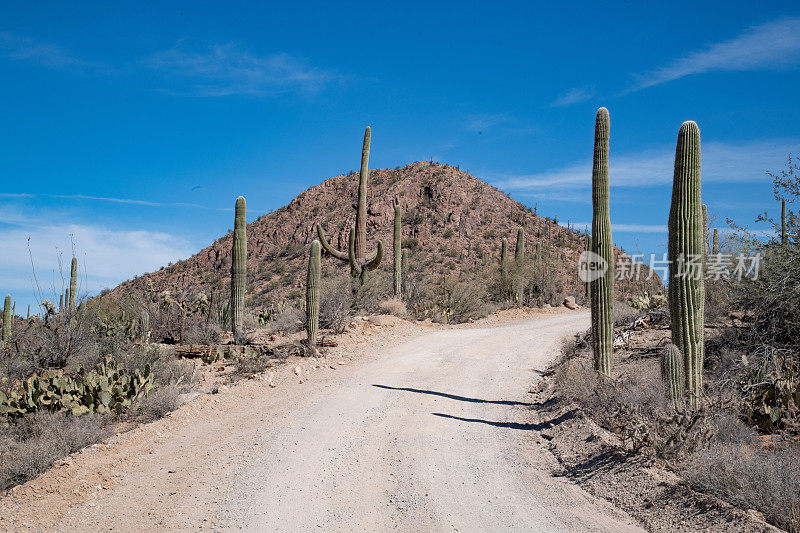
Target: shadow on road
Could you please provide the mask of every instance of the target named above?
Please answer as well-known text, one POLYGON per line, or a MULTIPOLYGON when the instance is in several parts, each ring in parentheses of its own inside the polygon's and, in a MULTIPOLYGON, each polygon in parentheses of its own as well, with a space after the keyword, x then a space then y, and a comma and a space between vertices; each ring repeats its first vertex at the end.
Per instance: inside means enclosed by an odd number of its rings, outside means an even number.
POLYGON ((480 423, 497 427, 525 430, 533 430, 540 431, 561 423, 574 417, 576 411, 569 411, 556 418, 540 423, 528 423, 506 422, 485 420, 481 419, 467 418, 441 413, 432 413, 434 416, 461 421, 465 422, 480 423))
POLYGON ((455 400, 473 403, 520 406, 531 406, 531 403, 506 400, 487 400, 476 398, 465 397, 446 393, 428 390, 404 387, 395 387, 383 385, 373 384, 374 387, 385 389, 411 392, 431 395, 443 397, 455 400))

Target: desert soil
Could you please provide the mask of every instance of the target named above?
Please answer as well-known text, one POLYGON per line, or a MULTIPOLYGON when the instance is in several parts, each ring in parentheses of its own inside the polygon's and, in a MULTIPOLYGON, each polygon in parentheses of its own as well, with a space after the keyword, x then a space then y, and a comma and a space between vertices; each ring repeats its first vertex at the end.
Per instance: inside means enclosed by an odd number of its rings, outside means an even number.
POLYGON ((530 434, 537 429, 529 390, 558 353, 562 337, 588 328, 588 311, 488 319, 462 328, 418 325, 389 318, 358 341, 339 344, 322 359, 297 359, 215 394, 199 396, 166 418, 121 434, 71 456, 40 477, 12 490, 0 500, 0 530, 161 530, 234 529, 282 531, 387 531, 639 531, 638 523, 610 503, 589 494, 567 478, 554 475, 560 468, 553 455, 530 434))

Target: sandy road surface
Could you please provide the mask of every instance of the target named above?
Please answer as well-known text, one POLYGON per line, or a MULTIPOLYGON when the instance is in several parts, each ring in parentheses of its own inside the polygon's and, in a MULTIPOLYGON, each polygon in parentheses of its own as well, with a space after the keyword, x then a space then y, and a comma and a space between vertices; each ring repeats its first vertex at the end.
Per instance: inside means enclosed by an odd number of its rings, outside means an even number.
POLYGON ((629 517, 562 478, 552 477, 553 458, 530 438, 530 385, 556 354, 562 335, 586 329, 589 313, 549 315, 496 327, 428 331, 378 347, 377 337, 366 356, 349 365, 317 371, 310 383, 298 384, 295 376, 273 389, 263 381, 251 380, 225 393, 193 402, 168 418, 113 438, 108 444, 78 455, 0 501, 0 529, 33 528, 64 530, 235 529, 277 531, 638 531, 629 517))

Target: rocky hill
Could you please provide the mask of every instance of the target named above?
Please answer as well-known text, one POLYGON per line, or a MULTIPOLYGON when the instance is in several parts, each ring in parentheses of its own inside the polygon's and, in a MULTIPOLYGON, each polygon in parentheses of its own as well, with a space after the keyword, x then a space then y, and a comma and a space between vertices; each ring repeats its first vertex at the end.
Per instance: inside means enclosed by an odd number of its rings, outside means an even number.
MULTIPOLYGON (((418 286, 441 287, 445 279, 490 290, 496 281, 502 237, 507 237, 512 254, 518 228, 525 227, 526 253, 530 267, 526 274, 550 285, 544 300, 556 300, 568 294, 581 299, 585 289, 577 277, 578 258, 585 245, 585 236, 542 217, 496 188, 458 168, 433 162, 416 162, 396 169, 374 169, 370 171, 368 199, 368 252, 373 250, 378 240, 385 240, 383 263, 373 274, 388 285, 392 270, 392 229, 394 205, 399 203, 403 212, 403 246, 409 250, 408 265, 409 277, 418 286), (533 266, 537 252, 546 259, 533 266)), ((301 193, 287 205, 248 224, 248 307, 262 309, 302 299, 308 245, 315 238, 314 225, 320 222, 333 246, 346 251, 349 228, 354 224, 358 172, 331 178, 301 193)), ((122 284, 114 293, 142 290, 146 287, 157 290, 213 292, 218 295, 226 295, 229 279, 232 234, 230 233, 188 259, 122 284)), ((656 276, 649 282, 617 282, 617 298, 623 298, 661 287, 661 280, 656 276)), ((347 265, 329 256, 323 259, 323 276, 346 275, 347 265)), ((529 287, 528 298, 532 300, 535 291, 529 287)))

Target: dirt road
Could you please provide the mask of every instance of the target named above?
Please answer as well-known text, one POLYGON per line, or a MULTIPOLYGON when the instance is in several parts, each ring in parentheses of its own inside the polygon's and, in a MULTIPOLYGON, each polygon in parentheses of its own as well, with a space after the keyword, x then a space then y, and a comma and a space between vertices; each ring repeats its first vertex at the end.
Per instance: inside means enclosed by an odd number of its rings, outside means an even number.
POLYGON ((562 336, 588 327, 588 313, 555 314, 497 327, 429 331, 380 346, 376 339, 359 359, 331 370, 328 361, 301 385, 294 374, 273 389, 264 381, 252 380, 216 396, 198 399, 169 417, 114 438, 109 444, 84 452, 0 501, 0 529, 20 527, 66 530, 233 529, 277 531, 638 531, 632 520, 609 504, 592 497, 563 478, 553 477, 554 459, 530 437, 530 387, 557 352, 562 336))

